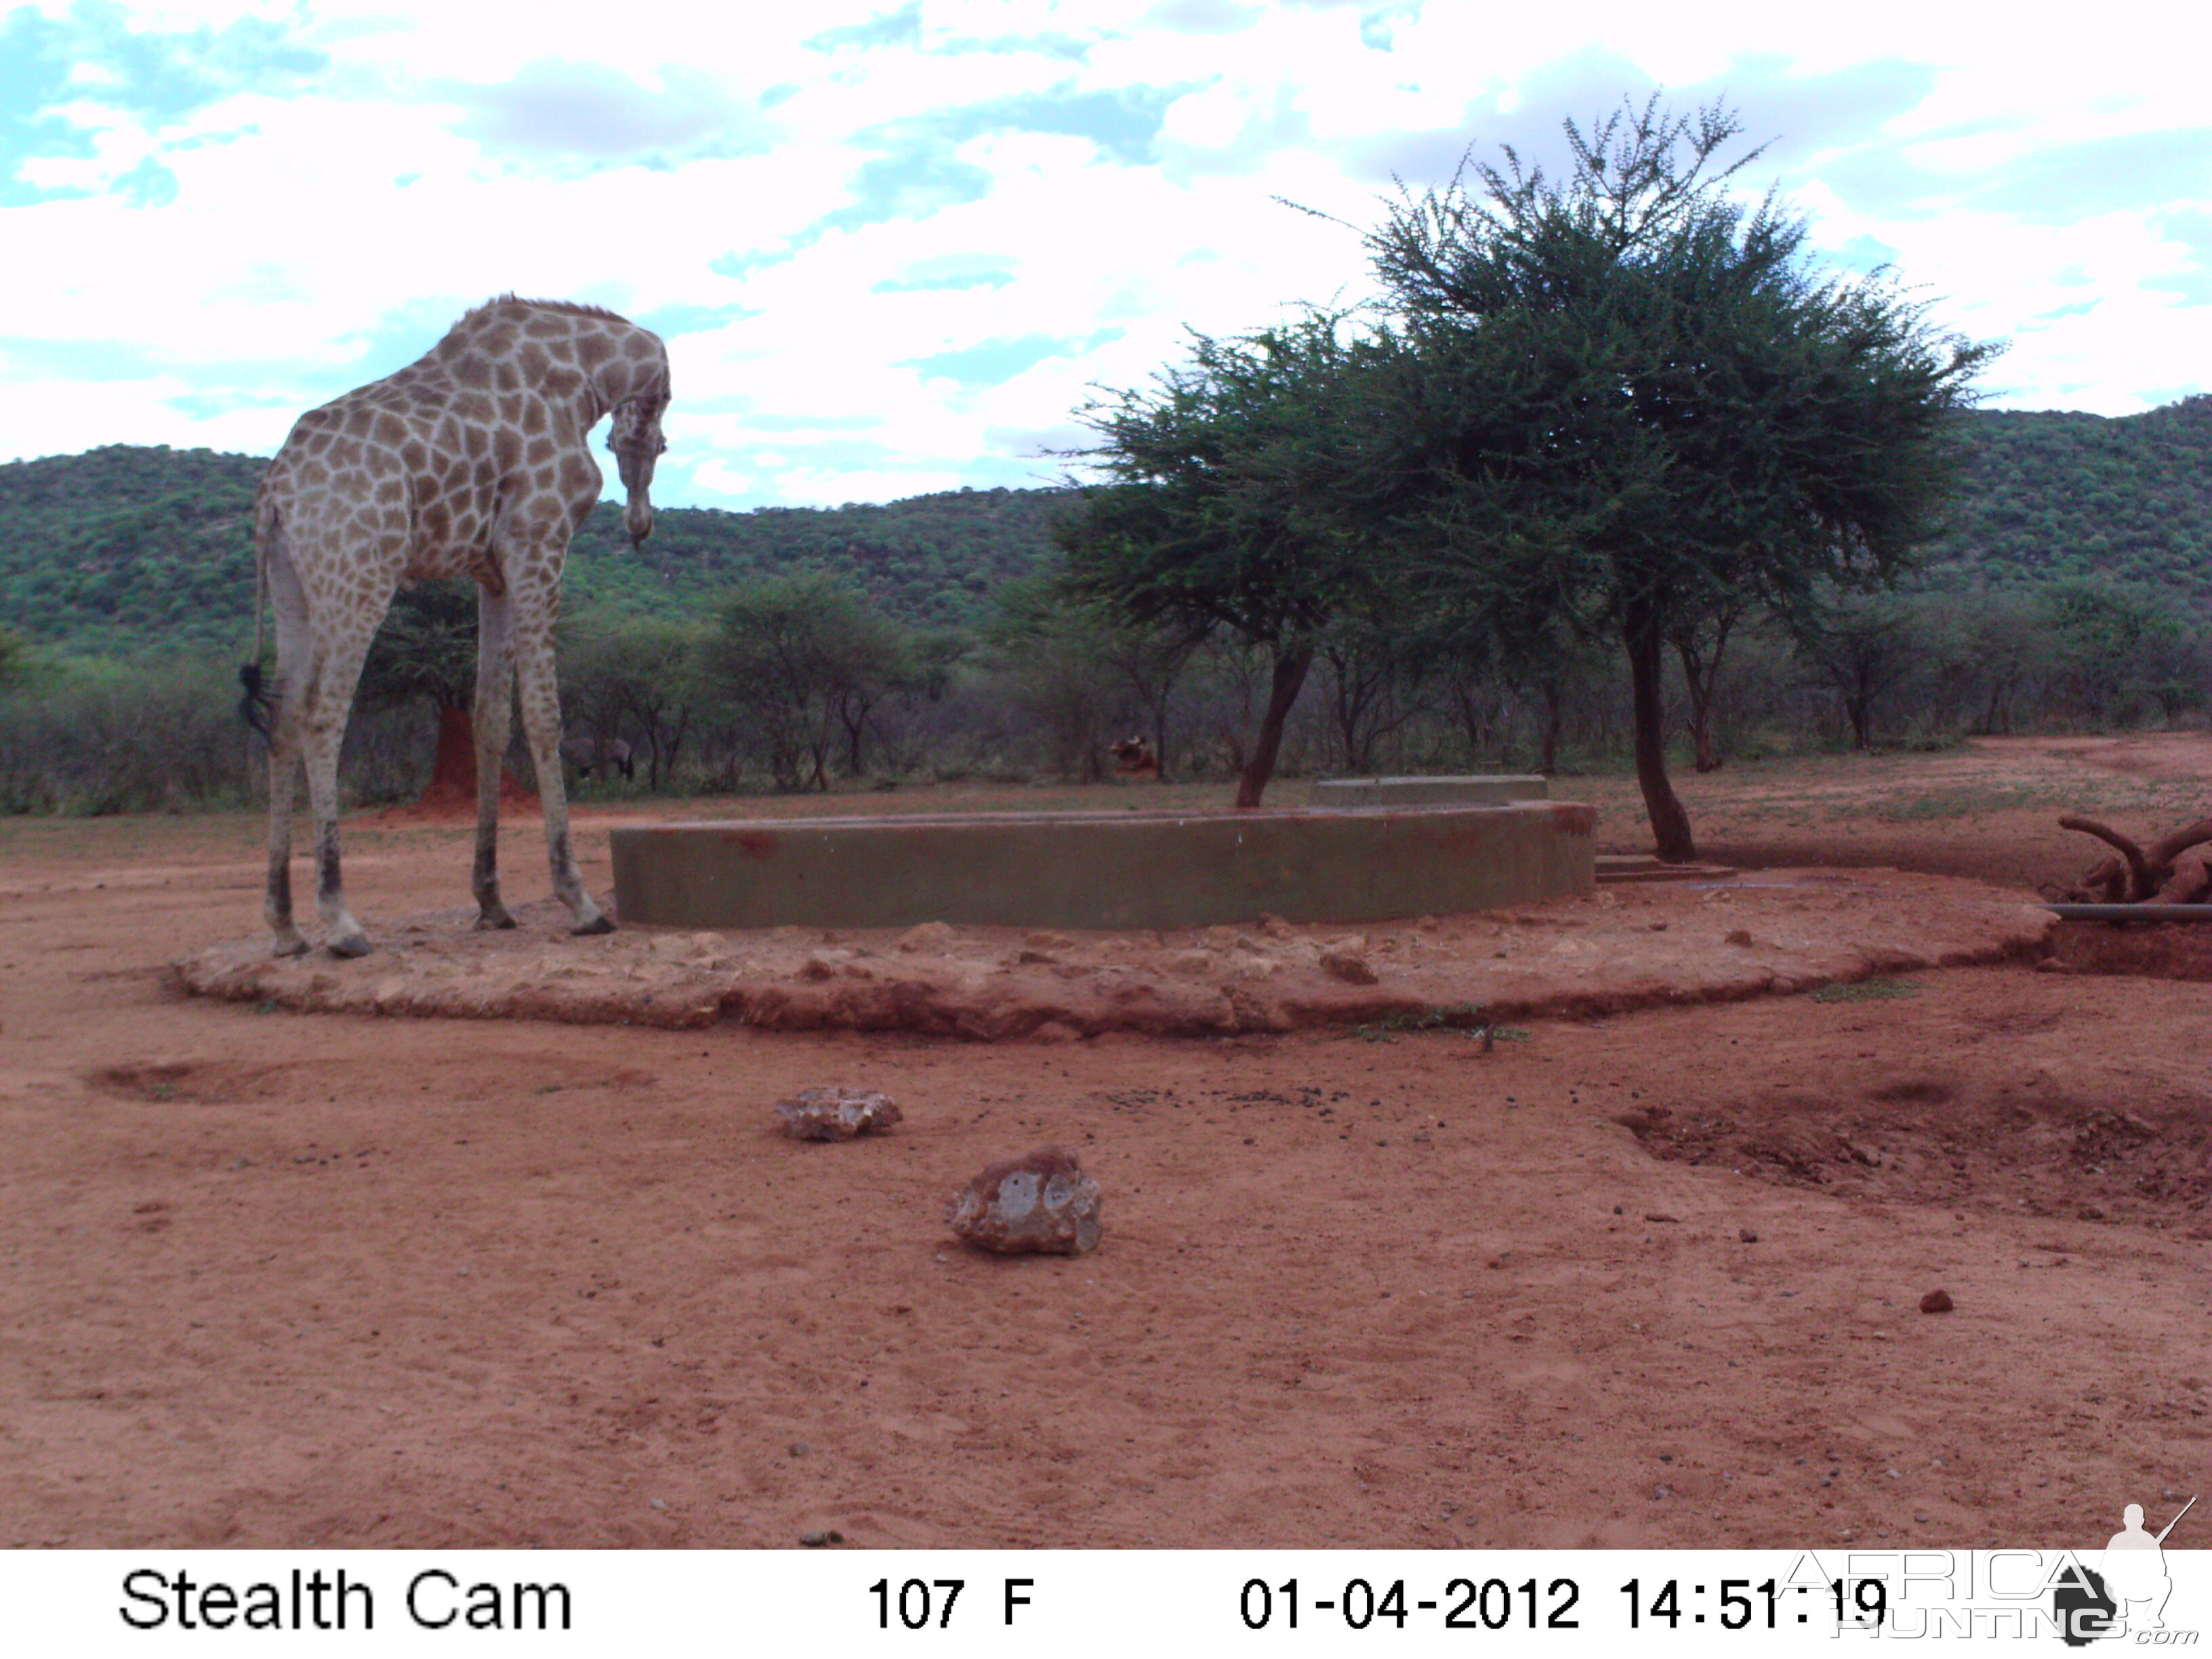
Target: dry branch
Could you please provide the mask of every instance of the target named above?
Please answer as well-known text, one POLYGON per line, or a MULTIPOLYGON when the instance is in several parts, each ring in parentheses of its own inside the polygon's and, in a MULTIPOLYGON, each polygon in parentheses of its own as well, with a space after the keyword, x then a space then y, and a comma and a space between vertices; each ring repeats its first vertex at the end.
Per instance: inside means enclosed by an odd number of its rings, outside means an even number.
POLYGON ((2167 904, 2200 902, 2212 891, 2212 866, 2204 853, 2191 851, 2212 839, 2212 817, 2204 818, 2157 840, 2147 852, 2130 838, 2095 820, 2070 813, 2058 819, 2061 828, 2091 836, 2114 848, 2118 856, 2106 858, 2089 868, 2066 896, 2070 900, 2092 902, 2167 904))
MULTIPOLYGON (((2125 861, 2131 879, 2124 895, 2112 893, 2106 902, 2139 902, 2148 896, 2156 885, 2155 875, 2137 843, 2097 821, 2076 815, 2065 815, 2059 819, 2060 827, 2095 836, 2115 848, 2125 861)), ((2105 867, 2101 865, 2084 880, 2099 884, 2111 892, 2110 878, 2099 881, 2105 867)))
POLYGON ((2154 844, 2146 855, 2147 860, 2154 866, 2172 864, 2185 851, 2201 843, 2212 840, 2212 817, 2206 817, 2167 836, 2154 844))

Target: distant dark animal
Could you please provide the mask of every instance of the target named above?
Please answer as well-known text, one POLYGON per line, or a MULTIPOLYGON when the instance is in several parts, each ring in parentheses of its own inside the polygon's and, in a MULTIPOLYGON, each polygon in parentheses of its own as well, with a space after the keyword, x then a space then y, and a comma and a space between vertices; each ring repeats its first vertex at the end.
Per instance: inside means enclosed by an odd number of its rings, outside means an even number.
POLYGON ((1162 776, 1159 758, 1152 745, 1140 736, 1133 736, 1109 746, 1116 761, 1114 775, 1120 781, 1158 781, 1162 776))
POLYGON ((618 738, 603 740, 589 737, 564 738, 560 745, 561 757, 583 777, 588 778, 596 768, 605 765, 618 769, 626 781, 634 778, 633 749, 628 743, 618 738))

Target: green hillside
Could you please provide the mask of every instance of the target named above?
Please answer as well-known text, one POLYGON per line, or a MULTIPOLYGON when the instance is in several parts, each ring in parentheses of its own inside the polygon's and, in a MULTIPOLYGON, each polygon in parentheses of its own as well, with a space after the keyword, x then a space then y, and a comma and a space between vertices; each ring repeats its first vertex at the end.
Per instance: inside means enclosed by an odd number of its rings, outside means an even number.
POLYGON ((2200 600, 2212 595, 2212 395, 2206 394, 2131 417, 2109 418, 2079 413, 1978 411, 1966 418, 1969 457, 1950 532, 1933 550, 1933 561, 1996 582, 2100 574, 2152 586, 2180 588, 2200 600))
POLYGON ((0 465, 0 620, 39 642, 76 651, 130 655, 165 645, 241 653, 252 630, 252 499, 265 462, 252 457, 112 446, 76 455, 0 465))
MULTIPOLYGON (((165 647, 239 653, 252 635, 251 495, 264 462, 244 455, 112 446, 79 454, 0 465, 0 623, 65 651, 131 655, 165 647)), ((1950 532, 1931 550, 1934 580, 2009 583, 2100 572, 2212 601, 2212 395, 2115 419, 2067 412, 1974 412, 1961 422, 1970 456, 1950 532)), ((603 503, 577 538, 570 559, 569 603, 641 614, 686 614, 732 581, 810 565, 849 577, 909 624, 957 625, 980 620, 1003 585, 1035 569, 1048 553, 1049 520, 1066 498, 1061 491, 992 489, 927 495, 884 505, 824 509, 661 510, 654 536, 635 554, 623 542, 617 508, 603 503)))
POLYGON ((603 502, 572 543, 568 569, 568 601, 645 614, 686 612, 735 581, 809 567, 848 578, 902 620, 915 624, 957 625, 981 621, 1000 586, 1034 570, 1049 546, 1049 524, 1066 498, 1061 490, 995 489, 926 495, 882 505, 853 505, 834 509, 765 508, 743 513, 681 508, 657 510, 653 534, 634 553, 623 532, 618 507, 603 502))
MULTIPOLYGON (((78 653, 133 655, 160 647, 242 653, 251 637, 253 582, 251 502, 265 461, 206 451, 112 446, 75 455, 0 465, 0 621, 40 643, 78 653)), ((1063 500, 1061 491, 999 489, 933 494, 890 503, 822 510, 773 508, 745 513, 664 507, 643 550, 632 553, 622 532, 619 507, 603 502, 575 538, 569 558, 568 602, 642 614, 684 614, 737 580, 809 565, 849 577, 906 622, 946 626, 980 620, 1000 586, 1033 569, 1048 544, 1048 521, 1063 500)))

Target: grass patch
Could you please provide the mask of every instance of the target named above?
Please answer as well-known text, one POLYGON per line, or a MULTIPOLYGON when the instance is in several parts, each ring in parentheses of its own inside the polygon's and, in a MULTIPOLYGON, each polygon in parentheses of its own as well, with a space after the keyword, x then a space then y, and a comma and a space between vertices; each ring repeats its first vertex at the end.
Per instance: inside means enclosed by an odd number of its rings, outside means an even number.
POLYGON ((1454 1030, 1468 1037, 1498 1042, 1522 1042, 1529 1040, 1530 1034, 1526 1029, 1492 1024, 1477 1005, 1462 1004, 1413 1011, 1395 1012, 1375 1024, 1356 1027, 1351 1035, 1368 1042, 1394 1042, 1400 1034, 1454 1030))
POLYGON ((1823 1003, 1842 1003, 1911 998, 1918 995, 1922 988, 1916 981, 1878 976, 1854 982, 1832 984, 1811 993, 1811 1000, 1823 1003))
POLYGON ((1993 785, 1941 789, 1905 799, 1882 803, 1873 814, 1885 823, 1905 823, 1981 816, 2012 810, 2045 807, 2056 804, 2053 792, 2048 788, 2027 786, 1993 785))

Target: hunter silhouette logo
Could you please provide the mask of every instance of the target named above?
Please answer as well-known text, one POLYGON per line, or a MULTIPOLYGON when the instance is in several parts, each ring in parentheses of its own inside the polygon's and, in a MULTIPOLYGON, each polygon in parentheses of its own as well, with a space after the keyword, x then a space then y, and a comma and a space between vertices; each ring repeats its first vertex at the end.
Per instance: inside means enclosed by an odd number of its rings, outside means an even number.
POLYGON ((2112 1536, 2104 1549, 2100 1571, 2070 1562, 2053 1582, 2053 1613, 2067 1646, 2085 1646, 2089 1641, 2165 1630, 2162 1613, 2172 1587, 2161 1550, 2165 1540, 2197 1501, 2194 1495, 2156 1535, 2144 1530, 2142 1507, 2130 1503, 2123 1512, 2123 1530, 2112 1536))

